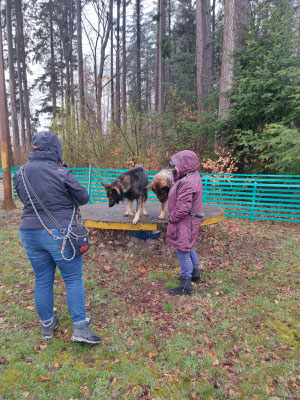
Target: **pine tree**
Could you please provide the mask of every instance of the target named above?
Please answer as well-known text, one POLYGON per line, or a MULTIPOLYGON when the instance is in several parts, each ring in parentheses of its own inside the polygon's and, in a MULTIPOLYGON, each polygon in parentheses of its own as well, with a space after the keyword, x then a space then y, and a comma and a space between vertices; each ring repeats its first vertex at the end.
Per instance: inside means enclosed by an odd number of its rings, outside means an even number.
POLYGON ((183 0, 177 6, 175 14, 175 21, 173 29, 173 36, 171 41, 173 50, 172 55, 172 71, 173 81, 177 92, 182 99, 195 105, 196 93, 196 12, 192 4, 191 0, 183 0))
POLYGON ((294 152, 296 145, 295 140, 300 145, 300 113, 296 112, 300 89, 300 64, 296 49, 294 18, 294 10, 289 1, 283 0, 273 0, 267 3, 261 2, 253 10, 245 45, 237 54, 236 72, 236 78, 231 99, 232 104, 229 115, 228 129, 233 133, 228 140, 240 160, 240 167, 245 168, 249 165, 261 172, 269 165, 273 166, 273 172, 284 170, 284 165, 279 169, 276 160, 280 160, 283 151, 279 143, 290 143, 290 153, 294 152))

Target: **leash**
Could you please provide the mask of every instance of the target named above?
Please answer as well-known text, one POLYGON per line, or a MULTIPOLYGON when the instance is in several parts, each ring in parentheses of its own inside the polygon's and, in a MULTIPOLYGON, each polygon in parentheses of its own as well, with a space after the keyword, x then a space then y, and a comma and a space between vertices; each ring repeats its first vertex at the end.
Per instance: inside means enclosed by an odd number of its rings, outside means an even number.
POLYGON ((71 240, 70 235, 72 228, 72 224, 76 211, 76 207, 73 208, 73 212, 71 218, 71 220, 67 228, 67 233, 63 230, 54 218, 41 201, 37 195, 29 181, 25 171, 24 165, 20 170, 23 183, 27 194, 34 211, 40 222, 43 227, 51 237, 55 240, 63 240, 62 244, 61 253, 62 256, 65 261, 72 261, 76 255, 76 251, 74 246, 71 240), (64 235, 63 237, 58 237, 48 228, 46 226, 39 214, 34 204, 31 196, 28 189, 27 185, 28 185, 34 196, 39 204, 60 232, 60 233, 64 235), (67 241, 68 240, 73 250, 73 256, 69 259, 64 256, 64 252, 67 241), (27 180, 27 184, 26 183, 27 180))

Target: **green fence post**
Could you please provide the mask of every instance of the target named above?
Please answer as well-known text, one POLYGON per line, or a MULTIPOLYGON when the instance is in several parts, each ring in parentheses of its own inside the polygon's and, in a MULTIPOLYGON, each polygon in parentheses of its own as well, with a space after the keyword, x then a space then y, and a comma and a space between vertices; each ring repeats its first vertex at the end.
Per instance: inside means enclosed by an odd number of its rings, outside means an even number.
POLYGON ((253 191, 251 207, 251 215, 250 220, 253 221, 254 219, 255 202, 256 198, 257 185, 257 181, 255 181, 253 187, 253 191))
POLYGON ((91 202, 91 190, 92 174, 92 167, 93 166, 89 165, 89 170, 88 185, 89 200, 89 204, 91 204, 92 200, 91 202))
POLYGON ((206 203, 207 187, 207 181, 208 177, 206 176, 204 179, 204 184, 203 193, 203 197, 202 202, 205 203, 206 203))

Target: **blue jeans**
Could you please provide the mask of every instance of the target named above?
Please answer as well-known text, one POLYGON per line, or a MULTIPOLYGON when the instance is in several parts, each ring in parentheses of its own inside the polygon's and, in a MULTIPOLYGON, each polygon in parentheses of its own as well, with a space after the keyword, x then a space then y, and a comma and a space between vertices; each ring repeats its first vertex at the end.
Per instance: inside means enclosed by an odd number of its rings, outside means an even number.
POLYGON ((185 252, 178 249, 176 249, 176 252, 180 265, 181 272, 180 277, 184 279, 190 279, 192 276, 193 269, 199 269, 199 263, 197 255, 195 249, 193 248, 191 252, 185 252))
MULTIPOLYGON (((25 250, 33 268, 35 279, 34 296, 36 308, 42 323, 51 322, 53 315, 53 310, 54 302, 53 287, 56 265, 59 268, 66 286, 67 300, 67 304, 73 323, 85 320, 86 316, 85 297, 84 287, 82 277, 82 268, 83 266, 82 255, 76 257, 71 261, 66 261, 62 258, 61 253, 62 240, 55 240, 47 233, 45 229, 40 229, 36 230, 20 230, 20 237, 25 250)), ((63 255, 67 258, 71 258, 73 251, 68 241, 63 255)), ((57 229, 50 229, 58 237, 62 236, 57 229)))

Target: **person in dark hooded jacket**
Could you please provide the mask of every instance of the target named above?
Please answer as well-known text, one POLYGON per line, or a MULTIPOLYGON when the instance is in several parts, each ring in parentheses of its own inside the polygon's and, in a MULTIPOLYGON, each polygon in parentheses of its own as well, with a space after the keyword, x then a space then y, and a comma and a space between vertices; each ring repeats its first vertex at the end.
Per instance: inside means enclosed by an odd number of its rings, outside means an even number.
MULTIPOLYGON (((29 192, 39 215, 46 227, 57 237, 61 238, 56 240, 44 229, 32 206, 24 186, 20 170, 14 175, 14 184, 18 195, 24 206, 20 227, 20 235, 22 243, 33 268, 35 279, 34 297, 37 311, 40 317, 43 339, 52 339, 54 330, 58 327, 58 318, 53 312, 54 299, 53 292, 53 286, 56 266, 59 268, 66 286, 68 308, 74 324, 74 330, 71 340, 93 344, 100 343, 100 339, 91 332, 88 325, 91 323, 91 319, 86 317, 85 295, 82 277, 82 270, 83 264, 82 255, 77 256, 70 261, 65 260, 73 258, 73 249, 67 240, 63 258, 61 252, 62 244, 62 235, 53 222, 38 203, 29 188, 29 192)), ((29 160, 24 167, 28 180, 41 201, 63 229, 67 228, 70 223, 74 207, 86 204, 89 200, 89 195, 85 188, 81 186, 71 171, 64 165, 61 144, 57 136, 50 131, 43 131, 36 134, 33 138, 33 150, 29 156, 29 160)))
POLYGON ((202 189, 202 182, 198 171, 199 163, 197 155, 193 151, 185 150, 177 153, 171 157, 171 164, 175 166, 175 170, 173 174, 174 179, 174 183, 169 192, 168 199, 168 211, 169 217, 166 234, 166 242, 175 247, 177 256, 179 260, 181 272, 180 277, 180 286, 169 291, 170 294, 176 295, 191 294, 192 290, 191 280, 199 284, 201 280, 199 273, 199 262, 194 247, 199 231, 202 219, 198 217, 201 215, 202 189))

